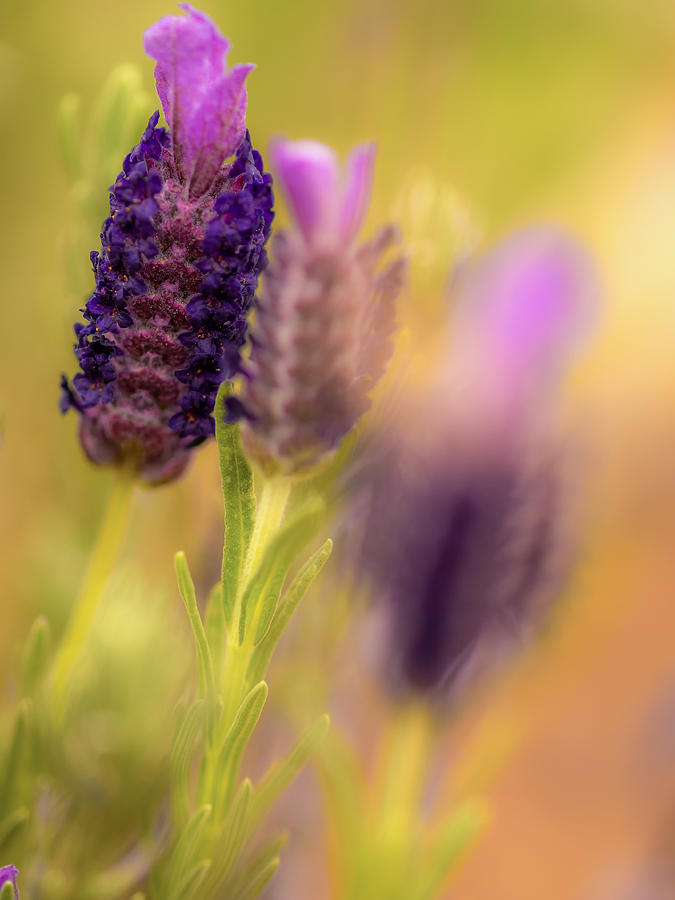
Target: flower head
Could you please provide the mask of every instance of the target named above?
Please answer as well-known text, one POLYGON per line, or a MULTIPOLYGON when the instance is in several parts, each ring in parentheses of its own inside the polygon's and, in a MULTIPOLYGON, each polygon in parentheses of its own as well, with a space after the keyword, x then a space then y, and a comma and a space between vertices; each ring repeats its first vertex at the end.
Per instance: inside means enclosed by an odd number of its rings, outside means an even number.
POLYGON ((594 306, 595 278, 585 252, 565 234, 548 229, 531 229, 505 241, 463 274, 448 349, 437 384, 428 394, 401 412, 401 424, 375 441, 370 477, 362 479, 359 504, 366 504, 360 563, 370 574, 388 620, 387 656, 399 683, 418 691, 458 684, 523 641, 539 625, 569 562, 566 545, 565 451, 551 424, 553 390, 563 375, 562 365, 594 306))
POLYGON ((335 153, 327 146, 309 141, 275 141, 271 151, 278 179, 289 206, 293 223, 290 230, 275 237, 273 259, 259 304, 242 394, 230 402, 231 415, 246 418, 242 436, 250 453, 264 466, 292 473, 308 468, 334 449, 369 405, 368 394, 384 370, 391 348, 395 302, 404 278, 405 264, 400 257, 382 267, 383 255, 397 243, 396 229, 386 228, 370 242, 358 246, 356 240, 366 214, 370 194, 374 156, 374 145, 358 146, 351 154, 343 177, 335 153))
POLYGON ((77 324, 75 352, 81 369, 70 384, 62 378, 61 410, 73 408, 80 414, 82 444, 93 462, 110 464, 132 461, 140 477, 153 484, 172 479, 182 472, 190 457, 191 448, 214 433, 213 407, 219 383, 237 371, 239 350, 245 340, 246 320, 266 258, 265 247, 273 217, 271 179, 264 171, 260 154, 253 149, 244 122, 246 99, 243 80, 250 66, 224 71, 223 58, 229 44, 204 14, 186 6, 188 16, 165 16, 145 33, 146 50, 157 59, 156 78, 169 129, 158 127, 159 113, 154 113, 138 145, 128 155, 110 193, 110 214, 102 226, 102 251, 90 254, 96 287, 82 311, 86 322, 77 324))
POLYGON ((13 888, 15 900, 18 900, 19 894, 17 884, 17 877, 19 874, 19 870, 13 865, 9 865, 0 867, 0 888, 7 884, 11 884, 13 888))

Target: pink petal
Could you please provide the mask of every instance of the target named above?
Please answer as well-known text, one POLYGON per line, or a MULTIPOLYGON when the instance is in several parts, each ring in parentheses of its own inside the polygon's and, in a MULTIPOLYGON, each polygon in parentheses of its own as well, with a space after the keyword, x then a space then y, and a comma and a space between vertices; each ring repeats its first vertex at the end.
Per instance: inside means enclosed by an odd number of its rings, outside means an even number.
POLYGON ((198 196, 208 189, 224 160, 233 154, 243 139, 246 130, 245 119, 247 97, 245 81, 249 73, 256 67, 252 64, 241 64, 236 66, 226 75, 213 84, 199 108, 194 111, 188 142, 189 150, 188 155, 193 160, 192 171, 188 174, 191 196, 198 196))
POLYGON ((333 243, 339 233, 340 200, 339 177, 339 161, 333 150, 326 145, 313 141, 291 141, 276 139, 270 143, 270 154, 279 184, 289 206, 292 215, 307 241, 313 243, 333 243))
POLYGON ((544 226, 525 229, 504 240, 475 263, 469 263, 460 276, 451 332, 451 340, 444 363, 443 384, 451 391, 456 390, 458 404, 478 427, 514 429, 519 416, 529 417, 546 408, 552 392, 560 382, 569 358, 586 337, 597 314, 599 288, 596 270, 586 250, 571 236, 556 228, 544 226))
POLYGON ((340 217, 340 230, 341 236, 346 242, 350 242, 356 237, 362 226, 366 217, 372 189, 373 175, 376 150, 376 145, 372 143, 356 146, 351 152, 346 163, 342 207, 340 217))
POLYGON ((594 267, 585 249, 569 235, 553 227, 533 227, 519 232, 499 244, 482 260, 473 276, 469 274, 462 292, 463 314, 485 346, 498 355, 504 365, 535 377, 538 370, 554 365, 569 354, 587 334, 597 306, 598 284, 594 267))
POLYGON ((230 44, 207 15, 186 4, 180 4, 189 16, 165 16, 145 31, 144 44, 146 53, 157 60, 155 75, 158 92, 172 136, 177 166, 185 181, 190 182, 197 166, 200 172, 196 178, 200 191, 206 190, 224 160, 233 153, 244 134, 244 118, 246 98, 243 82, 251 67, 238 66, 226 75, 225 60, 230 44))

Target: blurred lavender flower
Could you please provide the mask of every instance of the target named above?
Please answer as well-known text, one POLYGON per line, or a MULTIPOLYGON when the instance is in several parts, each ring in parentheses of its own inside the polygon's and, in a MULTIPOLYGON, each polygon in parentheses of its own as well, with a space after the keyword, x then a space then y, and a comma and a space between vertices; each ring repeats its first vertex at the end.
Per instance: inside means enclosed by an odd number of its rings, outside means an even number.
POLYGON ((11 884, 14 890, 14 896, 15 900, 18 900, 19 895, 16 878, 19 874, 19 870, 13 865, 9 865, 0 867, 0 888, 7 884, 11 884))
POLYGON ((342 177, 337 155, 328 147, 317 142, 277 140, 270 148, 274 167, 291 212, 293 228, 275 236, 273 258, 257 310, 250 357, 245 368, 245 380, 241 396, 229 401, 230 417, 245 419, 242 435, 248 452, 266 469, 297 473, 315 464, 336 447, 369 405, 368 394, 383 372, 391 352, 395 302, 403 283, 406 263, 399 257, 381 268, 383 255, 398 242, 395 228, 384 228, 372 241, 357 246, 356 239, 365 218, 370 197, 375 150, 372 144, 353 149, 342 177))
POLYGON ((588 327, 596 292, 593 270, 583 250, 567 236, 551 228, 537 228, 518 233, 461 273, 451 339, 437 383, 426 399, 401 412, 401 426, 375 443, 371 476, 361 484, 360 508, 365 522, 360 564, 372 578, 378 595, 387 601, 390 635, 387 653, 399 682, 418 691, 462 683, 489 659, 501 656, 532 634, 560 583, 565 556, 561 540, 566 506, 563 482, 564 451, 549 424, 565 361, 588 327))
POLYGON ((169 130, 157 127, 159 113, 153 114, 139 144, 129 153, 110 193, 110 215, 102 225, 102 251, 90 254, 97 286, 83 310, 86 324, 77 323, 75 352, 81 367, 71 386, 63 376, 61 411, 74 407, 81 415, 80 437, 86 453, 95 463, 116 464, 131 460, 141 478, 155 484, 177 477, 188 463, 191 448, 214 434, 213 408, 219 383, 235 374, 246 331, 246 316, 267 258, 264 248, 273 218, 271 181, 245 127, 246 77, 253 66, 245 63, 227 71, 224 62, 230 44, 207 16, 184 3, 188 16, 165 16, 145 32, 145 50, 158 61, 154 74, 169 130))

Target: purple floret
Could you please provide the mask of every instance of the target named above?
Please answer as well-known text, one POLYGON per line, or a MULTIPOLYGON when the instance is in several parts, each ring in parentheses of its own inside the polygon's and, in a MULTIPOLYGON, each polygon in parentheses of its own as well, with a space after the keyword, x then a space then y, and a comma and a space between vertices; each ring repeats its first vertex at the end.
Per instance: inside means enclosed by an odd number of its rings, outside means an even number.
POLYGON ((0 867, 0 888, 9 883, 13 886, 15 900, 18 900, 19 894, 17 884, 17 878, 19 874, 19 870, 13 865, 8 865, 6 866, 0 867))

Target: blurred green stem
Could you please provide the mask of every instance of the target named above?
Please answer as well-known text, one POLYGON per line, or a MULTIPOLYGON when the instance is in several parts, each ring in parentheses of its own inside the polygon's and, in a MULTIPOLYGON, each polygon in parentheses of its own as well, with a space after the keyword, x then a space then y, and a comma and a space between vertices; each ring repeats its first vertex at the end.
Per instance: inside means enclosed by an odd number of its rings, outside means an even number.
POLYGON ((362 846, 356 849, 355 859, 361 858, 355 876, 345 878, 345 883, 350 885, 347 895, 352 900, 376 900, 386 897, 390 900, 403 900, 409 896, 409 880, 414 868, 422 824, 422 800, 433 736, 432 724, 428 709, 421 703, 410 701, 393 711, 392 722, 382 738, 377 770, 379 777, 372 808, 371 826, 362 835, 362 846))
POLYGON ((103 591, 118 554, 127 526, 134 484, 134 470, 125 466, 118 469, 99 533, 78 598, 54 662, 52 677, 53 692, 57 711, 63 714, 66 704, 66 690, 69 677, 86 641, 103 591))

